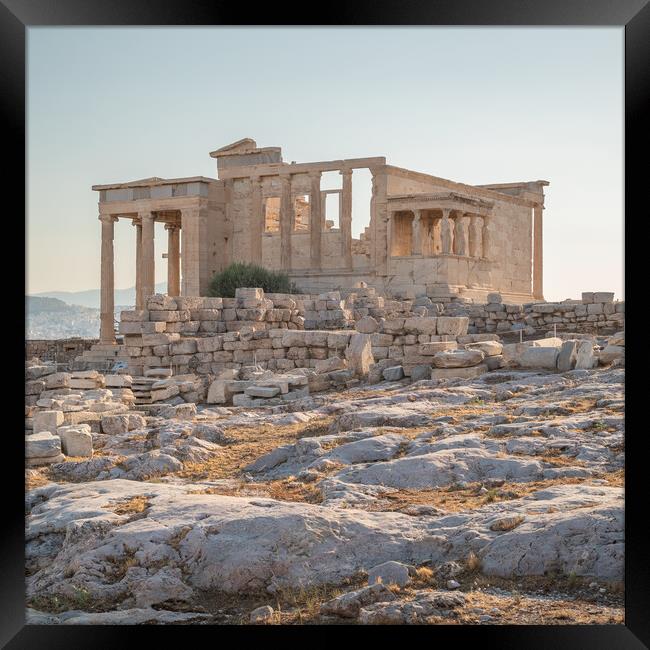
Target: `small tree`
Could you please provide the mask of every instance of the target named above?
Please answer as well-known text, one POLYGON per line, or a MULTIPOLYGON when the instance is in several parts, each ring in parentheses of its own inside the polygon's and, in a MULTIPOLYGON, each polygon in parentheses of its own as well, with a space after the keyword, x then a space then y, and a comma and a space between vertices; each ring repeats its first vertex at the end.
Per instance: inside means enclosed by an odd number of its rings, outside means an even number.
POLYGON ((279 271, 272 271, 258 265, 247 263, 232 263, 224 270, 214 275, 210 283, 209 295, 216 297, 234 297, 236 289, 244 287, 251 288, 260 287, 267 293, 299 293, 298 289, 290 280, 286 273, 279 271))

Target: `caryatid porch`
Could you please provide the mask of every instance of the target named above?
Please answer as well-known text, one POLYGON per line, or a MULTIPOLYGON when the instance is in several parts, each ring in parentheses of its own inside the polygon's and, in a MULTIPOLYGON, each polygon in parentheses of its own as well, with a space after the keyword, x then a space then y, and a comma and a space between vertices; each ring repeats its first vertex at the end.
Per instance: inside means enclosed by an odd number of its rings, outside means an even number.
POLYGON ((425 194, 396 196, 388 199, 388 248, 390 257, 432 257, 451 255, 488 260, 492 257, 490 220, 494 204, 490 202, 453 193, 446 194, 425 194))

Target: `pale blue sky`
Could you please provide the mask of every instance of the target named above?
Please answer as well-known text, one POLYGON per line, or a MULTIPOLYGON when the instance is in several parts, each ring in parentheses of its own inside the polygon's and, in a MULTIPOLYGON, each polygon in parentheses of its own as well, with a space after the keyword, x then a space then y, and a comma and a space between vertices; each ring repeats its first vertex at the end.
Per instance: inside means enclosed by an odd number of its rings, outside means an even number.
MULTIPOLYGON (((28 28, 28 292, 90 289, 99 287, 100 226, 97 217, 97 196, 90 185, 150 177, 216 176, 216 167, 208 152, 242 137, 253 137, 260 146, 282 146, 284 160, 297 162, 384 155, 389 163, 470 184, 549 179, 544 224, 544 284, 546 300, 580 297, 580 291, 607 290, 623 296, 623 28, 438 28, 28 28)), ((134 285, 134 229, 125 221, 116 225, 116 288, 134 285)), ((353 216, 355 236, 368 219, 369 181, 355 172, 353 216)), ((165 280, 166 238, 162 228, 156 232, 156 280, 165 280)))

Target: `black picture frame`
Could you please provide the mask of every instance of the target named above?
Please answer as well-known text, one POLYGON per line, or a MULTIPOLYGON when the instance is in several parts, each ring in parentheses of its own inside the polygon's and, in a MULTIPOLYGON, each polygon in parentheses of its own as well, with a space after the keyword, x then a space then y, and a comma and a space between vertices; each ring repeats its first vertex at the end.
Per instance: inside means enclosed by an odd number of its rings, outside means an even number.
MULTIPOLYGON (((442 0, 426 2, 380 0, 345 4, 323 11, 315 25, 618 26, 625 27, 625 215, 646 216, 648 208, 644 200, 649 139, 647 122, 650 93, 650 0, 442 0)), ((25 183, 25 126, 26 28, 35 26, 112 25, 249 25, 293 25, 306 14, 289 4, 247 5, 211 0, 129 0, 0 0, 0 100, 5 160, 4 183, 16 189, 25 183)), ((648 648, 650 644, 649 564, 644 529, 646 497, 642 447, 645 429, 632 430, 626 440, 625 521, 626 550, 625 567, 625 626, 447 626, 423 629, 399 628, 399 636, 425 632, 430 642, 478 643, 482 647, 517 648, 580 648, 599 649, 648 648)), ((217 645, 223 637, 210 626, 157 627, 65 626, 26 626, 24 620, 24 504, 19 487, 22 483, 22 438, 13 431, 6 431, 4 443, 8 489, 3 500, 0 566, 0 645, 7 648, 115 648, 116 643, 152 643, 162 629, 166 640, 173 642, 169 635, 204 633, 217 645)), ((265 627, 232 629, 245 642, 296 634, 296 628, 265 627)), ((626 339, 635 341, 635 302, 627 307, 626 339)), ((25 197, 13 191, 14 215, 25 211, 25 197)), ((634 235, 628 226, 625 233, 626 253, 639 235, 636 218, 634 235)), ((633 387, 629 381, 626 388, 626 413, 634 408, 633 387)), ((328 634, 351 634, 348 626, 328 628, 328 634)), ((633 353, 626 359, 627 373, 633 372, 637 362, 633 353)), ((18 414, 23 397, 19 393, 12 406, 18 414)), ((21 231, 19 227, 12 241, 17 249, 21 231)), ((14 282, 17 300, 21 287, 14 282)), ((369 628, 356 630, 367 636, 369 628)), ((626 285, 632 280, 627 268, 626 285)), ((390 631, 381 629, 382 637, 390 631)))

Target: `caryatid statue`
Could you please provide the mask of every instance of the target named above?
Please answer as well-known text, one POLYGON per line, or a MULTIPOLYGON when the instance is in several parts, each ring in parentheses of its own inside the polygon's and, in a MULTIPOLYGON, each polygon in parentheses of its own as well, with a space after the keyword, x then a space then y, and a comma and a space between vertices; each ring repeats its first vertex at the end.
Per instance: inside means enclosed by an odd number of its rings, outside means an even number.
POLYGON ((462 256, 467 256, 468 242, 468 219, 461 213, 455 218, 455 227, 454 244, 455 254, 462 256))
POLYGON ((450 209, 443 209, 443 214, 441 222, 441 234, 442 254, 450 254, 452 251, 452 224, 449 218, 450 209))
POLYGON ((483 218, 477 215, 472 215, 470 219, 469 232, 469 253, 471 257, 479 258, 482 257, 482 234, 483 218))

